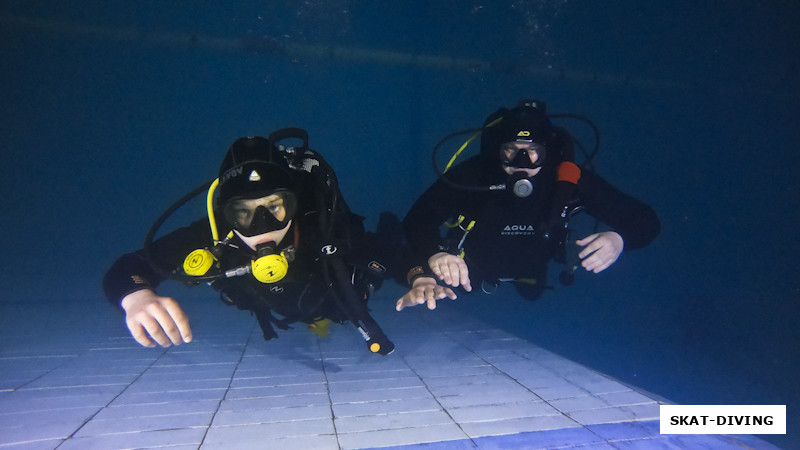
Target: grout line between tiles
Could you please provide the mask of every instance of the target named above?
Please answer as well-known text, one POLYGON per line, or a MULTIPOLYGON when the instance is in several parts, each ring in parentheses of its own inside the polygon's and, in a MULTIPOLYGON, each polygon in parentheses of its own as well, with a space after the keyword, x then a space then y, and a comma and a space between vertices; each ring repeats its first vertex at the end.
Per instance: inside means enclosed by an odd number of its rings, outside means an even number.
POLYGON ((162 349, 160 355, 156 358, 144 369, 128 384, 115 396, 102 407, 98 408, 97 411, 88 418, 78 427, 74 430, 61 442, 55 448, 59 447, 70 440, 105 408, 106 408, 131 387, 135 381, 141 378, 148 369, 152 367, 163 357, 167 354, 168 349, 162 349))
POLYGON ((232 387, 233 381, 235 377, 237 369, 243 360, 248 347, 253 339, 255 323, 252 323, 247 340, 241 349, 241 352, 235 366, 231 372, 225 393, 218 402, 216 408, 212 414, 208 424, 205 428, 198 448, 202 448, 204 442, 208 434, 211 429, 217 414, 223 402, 227 397, 232 387))

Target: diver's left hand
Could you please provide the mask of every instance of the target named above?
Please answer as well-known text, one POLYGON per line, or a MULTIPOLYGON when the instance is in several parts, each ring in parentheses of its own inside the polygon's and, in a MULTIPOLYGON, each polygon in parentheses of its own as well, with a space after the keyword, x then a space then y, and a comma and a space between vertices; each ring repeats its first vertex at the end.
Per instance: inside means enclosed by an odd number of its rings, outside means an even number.
POLYGON ((623 250, 624 246, 624 242, 622 238, 617 232, 607 231, 590 235, 576 242, 580 246, 586 246, 578 255, 582 260, 581 265, 588 271, 598 273, 606 269, 616 261, 623 250))
POLYGON ((399 311, 407 307, 425 303, 427 304, 428 309, 433 310, 436 308, 436 302, 447 297, 454 301, 457 297, 453 290, 448 287, 438 285, 436 279, 432 277, 423 276, 417 278, 412 285, 412 289, 396 302, 396 310, 399 311))

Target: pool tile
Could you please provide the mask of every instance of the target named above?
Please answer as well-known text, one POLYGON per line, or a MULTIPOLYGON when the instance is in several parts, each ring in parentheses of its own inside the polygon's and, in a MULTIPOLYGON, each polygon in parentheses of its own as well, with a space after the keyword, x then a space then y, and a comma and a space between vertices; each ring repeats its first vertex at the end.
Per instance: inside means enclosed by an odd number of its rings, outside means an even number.
POLYGON ((353 326, 333 326, 329 338, 321 339, 299 326, 280 332, 281 338, 264 342, 253 317, 211 302, 186 304, 196 334, 194 343, 174 347, 149 349, 138 347, 119 325, 119 311, 89 306, 51 319, 47 327, 64 330, 58 339, 43 333, 32 335, 26 327, 0 329, 4 344, 0 368, 0 446, 10 450, 120 448, 222 449, 275 448, 351 449, 362 448, 449 449, 550 448, 739 448, 740 444, 756 448, 773 448, 755 436, 661 436, 657 431, 660 399, 445 307, 432 312, 419 308, 397 314, 386 298, 377 297, 372 312, 398 346, 393 354, 385 357, 369 353, 353 326), (99 324, 90 340, 84 336, 87 324, 99 324))

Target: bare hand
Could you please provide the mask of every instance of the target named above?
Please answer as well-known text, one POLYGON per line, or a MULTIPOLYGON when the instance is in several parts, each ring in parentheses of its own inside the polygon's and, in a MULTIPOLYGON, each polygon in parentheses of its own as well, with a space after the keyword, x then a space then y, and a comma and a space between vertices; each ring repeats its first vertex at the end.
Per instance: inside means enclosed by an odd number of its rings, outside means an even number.
POLYGON ((428 309, 432 310, 436 308, 436 301, 447 297, 451 299, 456 299, 457 297, 451 288, 438 285, 435 279, 430 277, 418 277, 414 282, 411 290, 398 300, 396 304, 396 310, 400 311, 406 307, 411 306, 415 306, 426 302, 428 309))
POLYGON ((132 293, 123 298, 121 305, 126 313, 126 324, 135 340, 143 346, 148 347, 155 347, 157 343, 165 347, 191 342, 192 334, 188 319, 178 304, 173 298, 161 297, 151 290, 144 289, 132 293))
POLYGON ((461 257, 444 252, 440 252, 429 258, 428 263, 433 273, 442 281, 446 284, 452 287, 462 286, 468 292, 472 290, 469 278, 469 272, 465 262, 461 257))
POLYGON ((622 238, 617 232, 607 231, 590 235, 576 242, 580 246, 586 246, 578 255, 582 260, 581 265, 588 271, 598 273, 604 270, 610 266, 616 261, 623 250, 624 246, 624 242, 622 238))

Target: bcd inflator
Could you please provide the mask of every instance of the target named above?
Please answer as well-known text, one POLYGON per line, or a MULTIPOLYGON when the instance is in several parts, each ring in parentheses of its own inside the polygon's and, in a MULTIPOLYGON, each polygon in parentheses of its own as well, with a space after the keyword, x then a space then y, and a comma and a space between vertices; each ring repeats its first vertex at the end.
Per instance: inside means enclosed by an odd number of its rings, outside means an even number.
MULTIPOLYGON (((288 260, 283 252, 278 252, 274 241, 257 245, 256 258, 248 265, 228 270, 221 274, 219 278, 228 278, 245 275, 250 273, 259 281, 263 283, 275 283, 284 278, 288 271, 288 260)), ((185 259, 183 265, 184 272, 188 275, 196 277, 205 276, 214 264, 217 259, 209 249, 197 249, 189 254, 185 259)))

